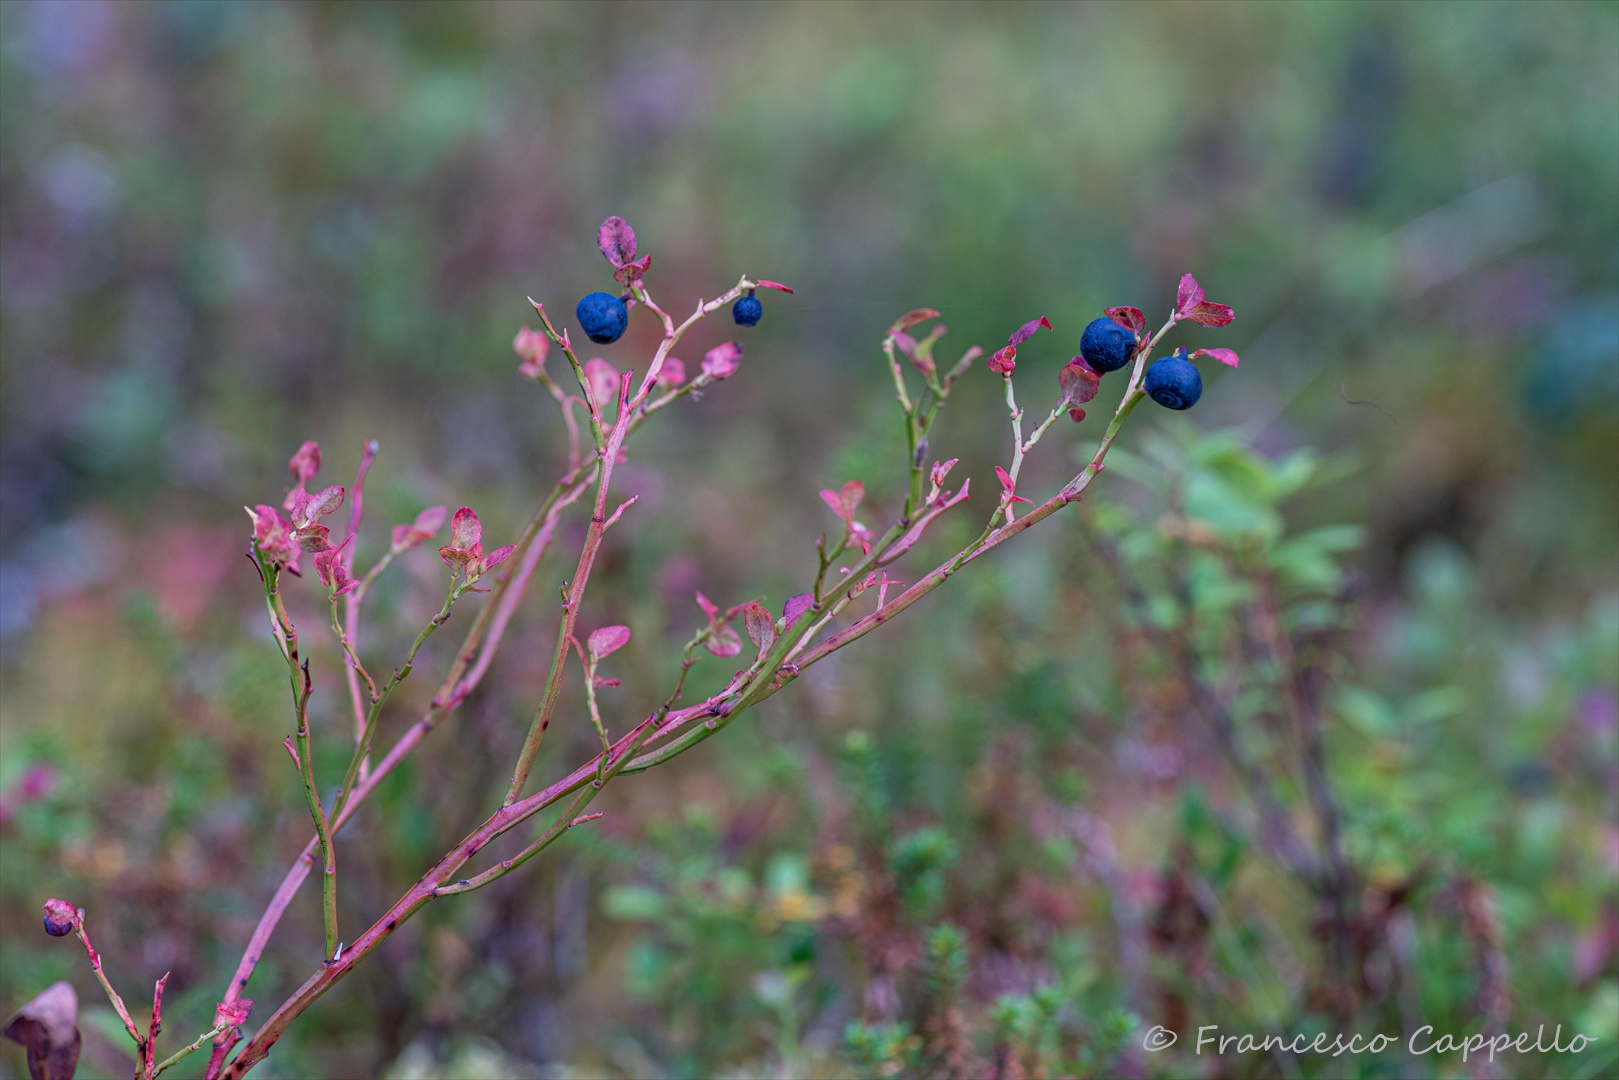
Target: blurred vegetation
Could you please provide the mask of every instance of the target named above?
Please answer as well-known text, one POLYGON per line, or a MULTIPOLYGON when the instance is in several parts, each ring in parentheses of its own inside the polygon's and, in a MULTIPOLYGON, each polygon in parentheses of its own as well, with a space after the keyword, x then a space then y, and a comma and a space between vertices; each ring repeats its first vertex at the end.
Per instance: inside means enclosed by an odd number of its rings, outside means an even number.
MULTIPOLYGON (((549 403, 516 380, 509 343, 533 296, 558 313, 608 281, 593 232, 613 212, 636 225, 655 296, 677 312, 750 272, 797 288, 770 296, 737 378, 651 424, 621 475, 640 503, 608 542, 587 620, 633 625, 609 714, 628 717, 662 699, 702 590, 723 604, 799 591, 829 518, 815 491, 859 477, 880 509, 895 504, 904 449, 876 343, 897 314, 924 305, 945 313, 951 354, 1046 313, 1062 341, 1019 358, 1023 400, 1037 402, 1086 321, 1113 303, 1162 312, 1185 270, 1240 313, 1232 328, 1172 340, 1237 348, 1242 369, 1215 372, 1195 413, 1142 408, 1085 502, 991 558, 693 755, 604 795, 605 817, 482 895, 434 905, 297 1023, 260 1072, 267 1076, 1188 1075, 1214 1067, 1189 1051, 1199 1024, 1229 1032, 1578 1030, 1601 1038, 1588 1054, 1509 1057, 1494 1076, 1605 1075, 1619 1043, 1619 53, 1619 8, 1599 3, 1196 5, 17 3, 0 12, 0 1010, 68 977, 86 1006, 85 1075, 125 1074, 124 1040, 74 948, 38 933, 45 895, 79 902, 126 996, 170 968, 168 1035, 201 1032, 257 915, 307 833, 301 793, 276 744, 288 731, 283 668, 266 636, 239 506, 279 500, 291 450, 319 439, 329 483, 346 483, 366 438, 380 439, 361 561, 426 504, 474 505, 492 543, 506 543, 553 474, 564 441, 549 403), (1139 1050, 1153 1023, 1181 1033, 1171 1052, 1139 1050)), ((484 689, 383 789, 343 838, 344 925, 363 925, 493 805, 540 687, 557 553, 484 689)), ((999 389, 981 370, 964 380, 932 446, 989 491, 1007 439, 999 389)), ((438 563, 418 551, 373 591, 365 649, 387 667, 438 604, 438 563)), ((1224 1059, 1230 1076, 1490 1076, 1458 1055, 1224 1059)), ((314 965, 322 929, 309 892, 296 902, 248 989, 263 1017, 314 965)), ((1090 421, 1052 433, 1022 483, 1052 491, 1099 435, 1108 382, 1090 421)), ((346 716, 335 654, 316 658, 318 768, 341 770, 346 716)), ((586 757, 595 736, 574 700, 541 759, 548 776, 586 757)), ((378 743, 418 716, 434 678, 402 687, 378 743)), ((640 313, 606 358, 631 367, 657 335, 640 313)), ((978 531, 957 511, 915 565, 978 531)), ((717 323, 694 334, 687 359, 738 331, 717 323)), ((323 649, 313 591, 293 611, 323 649)), ((433 640, 417 668, 441 672, 453 643, 433 640)))

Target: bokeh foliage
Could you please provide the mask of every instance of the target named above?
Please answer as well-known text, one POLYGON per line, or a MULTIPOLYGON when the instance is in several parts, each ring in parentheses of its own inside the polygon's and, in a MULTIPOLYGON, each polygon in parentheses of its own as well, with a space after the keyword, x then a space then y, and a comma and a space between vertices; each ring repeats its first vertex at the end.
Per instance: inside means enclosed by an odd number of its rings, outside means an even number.
MULTIPOLYGON (((497 544, 525 518, 563 444, 547 402, 516 381, 509 343, 532 295, 559 313, 607 282, 594 225, 614 212, 636 225, 656 295, 679 311, 750 273, 780 280, 736 379, 651 425, 623 477, 641 501, 607 548, 588 618, 637 628, 619 663, 621 717, 661 699, 700 588, 723 603, 799 591, 829 517, 814 492, 860 477, 879 507, 895 501, 904 445, 875 345, 894 316, 924 304, 944 312, 951 351, 1048 314, 1062 342, 1020 359, 1021 398, 1038 404, 1085 322, 1113 303, 1160 313, 1188 269, 1240 314, 1218 340, 1243 354, 1187 416, 1140 410, 1109 470, 1078 509, 993 557, 679 765, 615 787, 602 820, 484 895, 436 905, 295 1027, 266 1067, 274 1075, 510 1075, 523 1064, 621 1075, 928 1070, 997 1048, 1034 1070, 1190 1067, 1130 1050, 1175 1000, 1192 1023, 1294 1031, 1325 1014, 1299 995, 1321 964, 1310 896, 1254 835, 1248 793, 1185 713, 1187 686, 1151 631, 1183 629, 1211 684, 1234 683, 1233 718, 1267 767, 1285 779, 1286 731, 1268 722, 1278 673, 1229 654, 1226 620, 1271 579, 1292 626, 1337 625, 1325 742, 1350 854, 1373 890, 1423 876, 1406 918, 1420 979, 1364 1007, 1461 1033, 1479 1029, 1476 952, 1455 880, 1485 883, 1496 897, 1516 1030, 1558 1023, 1618 1039, 1619 748, 1619 11, 1600 3, 1194 5, 73 3, 0 4, 0 793, 0 1008, 63 976, 96 1003, 81 957, 35 929, 44 894, 80 902, 125 993, 172 967, 170 1033, 201 1030, 249 926, 305 834, 298 786, 275 744, 288 732, 283 673, 262 625, 238 507, 279 497, 287 454, 310 437, 327 450, 326 482, 344 483, 365 438, 378 438, 370 543, 429 503, 473 504, 497 544), (1133 956, 1120 904, 1164 928, 1133 956), (1346 609, 1330 602, 1348 570, 1363 579, 1346 609), (1111 865, 1094 857, 1097 821, 1117 848, 1111 865)), ((345 924, 365 921, 490 807, 542 680, 550 623, 540 585, 489 683, 345 836, 345 924)), ((964 381, 933 445, 989 492, 1007 437, 998 386, 981 370, 964 381)), ((376 591, 366 647, 394 658, 437 604, 437 564, 420 552, 376 591)), ((315 904, 299 902, 253 983, 264 1007, 302 980, 320 946, 315 904)), ((1099 412, 1043 443, 1024 483, 1049 491, 1100 431, 1099 412)), ((316 674, 325 776, 341 770, 345 716, 333 658, 316 674)), ((543 763, 570 766, 595 739, 576 703, 543 763)), ((1614 1059, 1515 1059, 1513 1073, 1564 1077, 1614 1059)), ((656 335, 638 316, 607 358, 629 367, 656 335)), ((405 684, 384 741, 424 705, 431 676, 405 684)), ((122 1072, 108 1040, 91 1039, 85 1071, 122 1072)), ((932 553, 977 532, 965 517, 943 522, 932 553)), ((434 642, 419 667, 441 671, 451 644, 434 642)), ((687 357, 733 333, 705 327, 687 357)))

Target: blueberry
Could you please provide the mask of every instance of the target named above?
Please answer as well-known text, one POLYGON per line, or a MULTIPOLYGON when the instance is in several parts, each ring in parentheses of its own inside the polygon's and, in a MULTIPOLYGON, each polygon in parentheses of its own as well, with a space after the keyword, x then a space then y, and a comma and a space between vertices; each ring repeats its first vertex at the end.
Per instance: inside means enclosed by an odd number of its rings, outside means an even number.
POLYGON ((57 937, 65 936, 73 930, 72 920, 55 917, 51 914, 45 914, 43 921, 45 930, 50 936, 57 937))
POLYGON ((576 315, 589 340, 598 344, 609 344, 619 339, 627 326, 628 314, 627 308, 620 298, 604 292, 593 292, 580 300, 576 309, 576 315))
POLYGON ((1130 362, 1136 346, 1135 335, 1109 318, 1105 317, 1094 320, 1086 326, 1081 338, 1080 353, 1089 365, 1098 373, 1106 373, 1123 367, 1130 362))
POLYGON ((1199 401, 1202 390, 1202 381, 1198 368, 1181 354, 1160 358, 1148 367, 1144 382, 1145 390, 1153 400, 1166 407, 1177 410, 1189 409, 1199 401))
POLYGON ((754 296, 750 294, 738 299, 733 306, 732 311, 734 321, 738 325, 751 327, 757 325, 762 315, 762 302, 754 296))

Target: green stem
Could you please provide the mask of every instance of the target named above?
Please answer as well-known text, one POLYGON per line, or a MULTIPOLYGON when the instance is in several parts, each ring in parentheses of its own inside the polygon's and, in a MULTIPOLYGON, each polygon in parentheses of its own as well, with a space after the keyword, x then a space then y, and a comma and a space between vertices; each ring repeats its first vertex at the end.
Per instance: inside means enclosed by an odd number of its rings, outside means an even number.
POLYGON ((152 1076, 155 1077, 201 1048, 203 1044, 215 1038, 224 1032, 229 1025, 221 1024, 199 1036, 195 1041, 158 1063, 152 1071, 152 1076))

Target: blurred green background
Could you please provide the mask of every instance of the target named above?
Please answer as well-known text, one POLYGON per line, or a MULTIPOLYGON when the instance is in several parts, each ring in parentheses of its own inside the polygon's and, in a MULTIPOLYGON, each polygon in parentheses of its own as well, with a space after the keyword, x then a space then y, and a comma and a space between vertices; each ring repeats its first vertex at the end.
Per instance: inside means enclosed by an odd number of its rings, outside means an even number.
MULTIPOLYGON (((705 323, 683 354, 745 333, 740 374, 648 427, 621 478, 642 499, 607 545, 585 624, 630 623, 609 717, 639 716, 665 694, 701 590, 725 604, 802 590, 829 517, 815 491, 862 478, 873 520, 897 506, 904 446, 877 343, 893 318, 920 305, 943 311, 950 357, 1043 314, 1056 326, 1020 351, 1020 399, 1039 410, 1087 320, 1120 303, 1161 319, 1187 270, 1240 316, 1228 330, 1178 329, 1170 343, 1237 348, 1240 371, 1213 370, 1194 413, 1141 408, 1093 493, 672 767, 623 782, 600 800, 606 817, 483 894, 435 904, 294 1026, 263 1069, 268 1076, 1038 1075, 1594 1076, 1614 1066, 1619 1010, 1619 8, 1611 3, 1110 5, 5 2, 0 18, 0 1011, 67 977, 87 1008, 86 1076, 125 1074, 124 1045, 74 945, 38 933, 39 902, 54 894, 82 905, 126 997, 171 968, 169 1050, 204 1028, 248 930, 308 830, 301 793, 277 746, 288 726, 283 668, 267 635, 240 506, 280 500, 287 456, 306 438, 322 443, 326 483, 347 483, 366 438, 379 439, 362 565, 423 505, 475 506, 493 545, 511 538, 557 470, 562 439, 553 406, 517 376, 510 343, 532 296, 560 315, 610 279, 593 239, 609 213, 636 226, 654 296, 679 313, 748 274, 788 282, 755 331, 705 323), (1289 634, 1317 642, 1328 769, 1370 945, 1347 976, 1311 893, 1260 838, 1251 779, 1232 769, 1189 703, 1210 686, 1308 842, 1321 843, 1288 728, 1274 719, 1288 673, 1238 643, 1268 595, 1289 634), (1198 1024, 1233 1032, 1483 1030, 1502 1024, 1599 1035, 1595 1051, 1463 1063, 1458 1055, 1198 1059, 1187 1046, 1198 1024), (1172 1052, 1137 1049, 1153 1023, 1182 1033, 1172 1052)), ((571 571, 567 543, 550 558, 487 684, 378 795, 342 844, 344 925, 365 925, 492 805, 544 679, 553 586, 571 571)), ((1008 439, 999 386, 977 366, 931 440, 987 493, 1008 439)), ((387 669, 438 603, 441 568, 427 550, 405 557, 373 600, 366 648, 387 669)), ((318 905, 302 894, 249 987, 262 1020, 319 959, 318 905)), ((315 648, 321 772, 341 770, 347 717, 313 587, 293 601, 315 648)), ((1088 457, 1118 384, 1107 381, 1088 422, 1053 428, 1023 482, 1049 494, 1088 457)), ((455 643, 438 637, 385 719, 383 746, 418 715, 455 643)), ((583 759, 595 737, 572 697, 540 765, 548 777, 583 759)), ((981 527, 983 493, 897 576, 910 580, 981 527)), ((658 332, 639 311, 607 359, 640 368, 658 332)))

